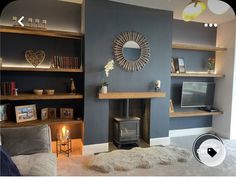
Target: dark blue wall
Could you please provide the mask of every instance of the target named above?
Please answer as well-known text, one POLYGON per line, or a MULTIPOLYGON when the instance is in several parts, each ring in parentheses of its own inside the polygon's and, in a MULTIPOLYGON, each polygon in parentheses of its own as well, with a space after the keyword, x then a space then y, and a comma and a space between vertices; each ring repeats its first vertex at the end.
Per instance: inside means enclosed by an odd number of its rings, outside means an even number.
POLYGON ((204 23, 190 22, 185 22, 181 20, 174 20, 173 23, 173 41, 176 42, 180 42, 192 44, 200 44, 211 45, 215 46, 216 42, 216 29, 218 28, 212 27, 213 28, 208 27, 204 27, 204 23))
POLYGON ((107 59, 112 57, 112 52, 113 42, 116 36, 125 31, 136 31, 142 33, 149 41, 151 49, 151 61, 140 72, 126 72, 116 65, 114 70, 110 72, 109 81, 109 91, 153 91, 153 81, 159 79, 162 81, 162 90, 167 93, 166 98, 155 99, 151 101, 150 138, 160 137, 164 137, 168 136, 169 124, 169 116, 168 112, 170 89, 170 60, 172 55, 171 51, 172 33, 172 12, 144 8, 116 3, 105 0, 87 0, 85 5, 86 9, 85 20, 85 114, 84 112, 85 120, 85 131, 84 135, 85 139, 85 144, 103 143, 108 142, 109 108, 109 100, 98 100, 96 95, 103 75, 103 66, 107 63, 107 59))
MULTIPOLYGON (((183 21, 179 20, 173 20, 173 40, 174 42, 194 44, 200 44, 215 46, 216 42, 216 28, 206 28, 203 23, 189 22, 187 23, 183 21)), ((173 49, 173 57, 182 57, 184 60, 186 71, 207 71, 207 61, 209 57, 215 57, 215 52, 199 51, 187 50, 173 49)), ((170 119, 170 130, 173 129, 197 128, 202 127, 208 127, 212 126, 212 119, 211 115, 206 117, 195 117, 181 118, 175 119, 177 118, 170 119)), ((171 82, 171 98, 173 101, 175 111, 190 110, 194 110, 191 108, 180 108, 181 98, 182 83, 185 81, 214 82, 214 78, 180 78, 172 77, 171 82)))
MULTIPOLYGON (((85 97, 84 105, 85 109, 84 113, 85 121, 85 144, 103 143, 108 142, 109 114, 109 102, 106 100, 98 100, 96 95, 103 75, 103 66, 107 63, 107 59, 112 57, 112 52, 113 42, 116 36, 122 32, 127 31, 136 31, 141 33, 148 39, 151 49, 151 60, 142 71, 132 73, 123 71, 120 67, 116 66, 108 78, 109 86, 109 91, 152 91, 154 80, 160 79, 162 83, 161 89, 167 93, 167 97, 163 99, 156 99, 151 101, 150 138, 168 136, 169 129, 178 129, 211 126, 211 117, 183 118, 169 120, 168 108, 169 106, 170 90, 174 101, 175 109, 179 110, 181 90, 181 85, 183 81, 212 81, 213 79, 200 78, 188 79, 187 78, 181 79, 173 78, 170 81, 170 60, 172 56, 184 57, 187 70, 201 71, 206 70, 206 61, 209 57, 215 55, 211 52, 207 52, 184 50, 171 50, 172 36, 173 34, 173 41, 197 44, 215 45, 216 37, 216 28, 206 28, 200 23, 186 22, 172 19, 172 12, 150 9, 116 3, 105 0, 86 0, 86 17, 85 22, 86 28, 85 35, 85 97)), ((13 15, 44 19, 48 19, 48 28, 53 29, 73 31, 80 31, 81 27, 81 6, 77 4, 63 2, 55 0, 19 0, 12 3, 5 8, 0 19, 0 24, 11 25, 11 19, 13 15)), ((79 45, 72 40, 42 37, 34 37, 26 38, 22 35, 10 36, 5 35, 1 38, 11 40, 3 44, 6 48, 2 53, 3 58, 14 61, 20 57, 23 63, 23 53, 25 49, 31 48, 38 49, 44 48, 49 57, 55 54, 62 55, 77 54, 79 45), (22 36, 25 41, 21 42, 22 36)), ((25 84, 29 82, 23 80, 28 78, 30 72, 21 73, 19 77, 13 72, 1 76, 6 80, 15 79, 19 85, 20 90, 29 91, 34 88, 52 88, 50 81, 54 81, 53 87, 59 91, 65 91, 65 81, 72 76, 68 74, 60 74, 34 73, 31 78, 39 83, 32 83, 29 88, 25 84), (48 81, 43 82, 43 78, 47 77, 48 81)), ((57 107, 64 105, 76 105, 79 110, 78 116, 81 116, 83 112, 81 102, 59 101, 57 107)), ((54 106, 53 101, 49 103, 45 102, 38 102, 39 107, 54 106)), ((72 75, 81 82, 82 75, 72 75)), ((82 93, 83 86, 77 86, 82 93)))

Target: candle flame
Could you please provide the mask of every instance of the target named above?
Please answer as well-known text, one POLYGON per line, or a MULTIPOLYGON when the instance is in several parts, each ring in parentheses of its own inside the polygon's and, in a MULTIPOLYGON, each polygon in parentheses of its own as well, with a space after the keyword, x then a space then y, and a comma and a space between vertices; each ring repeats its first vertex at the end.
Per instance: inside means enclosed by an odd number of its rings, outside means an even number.
POLYGON ((62 131, 62 135, 65 136, 66 132, 66 128, 67 127, 63 126, 62 131))

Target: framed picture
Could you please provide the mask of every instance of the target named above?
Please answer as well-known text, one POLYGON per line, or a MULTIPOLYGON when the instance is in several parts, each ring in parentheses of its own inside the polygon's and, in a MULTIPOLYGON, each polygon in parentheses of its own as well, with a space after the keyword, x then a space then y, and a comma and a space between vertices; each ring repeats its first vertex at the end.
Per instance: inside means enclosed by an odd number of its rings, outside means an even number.
POLYGON ((15 108, 16 118, 16 122, 19 123, 28 121, 37 120, 37 118, 36 105, 34 104, 32 105, 16 106, 15 108))
POLYGON ((9 104, 1 104, 0 107, 0 121, 4 121, 8 119, 8 112, 9 104))
POLYGON ((174 64, 176 73, 179 73, 177 72, 181 73, 185 73, 186 72, 185 67, 184 59, 182 58, 177 57, 179 58, 174 58, 174 64))
POLYGON ((48 110, 48 119, 56 119, 56 108, 47 108, 48 110))
POLYGON ((60 108, 60 118, 63 119, 73 119, 73 108, 60 108))
POLYGON ((181 73, 185 73, 186 72, 185 69, 184 59, 182 58, 178 58, 178 64, 179 72, 181 73))
POLYGON ((45 108, 41 109, 41 120, 45 120, 48 119, 48 108, 45 108))
POLYGON ((172 100, 170 100, 169 109, 169 113, 173 113, 174 112, 174 108, 172 100))

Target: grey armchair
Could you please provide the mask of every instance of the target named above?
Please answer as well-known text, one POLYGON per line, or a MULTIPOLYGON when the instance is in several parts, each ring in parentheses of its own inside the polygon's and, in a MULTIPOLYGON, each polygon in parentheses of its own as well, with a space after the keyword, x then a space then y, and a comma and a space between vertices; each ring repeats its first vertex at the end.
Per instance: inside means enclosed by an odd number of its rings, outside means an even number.
POLYGON ((25 127, 13 128, 6 128, 0 129, 1 138, 2 146, 9 154, 19 170, 21 175, 26 176, 55 176, 57 173, 57 160, 56 155, 51 152, 51 133, 49 125, 42 125, 40 126, 25 127))

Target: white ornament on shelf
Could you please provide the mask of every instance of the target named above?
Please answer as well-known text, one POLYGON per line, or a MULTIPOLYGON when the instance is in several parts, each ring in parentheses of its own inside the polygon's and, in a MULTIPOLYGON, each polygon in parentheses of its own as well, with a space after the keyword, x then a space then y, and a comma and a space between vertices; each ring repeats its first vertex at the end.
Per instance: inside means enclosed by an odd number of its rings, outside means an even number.
POLYGON ((102 86, 100 90, 100 92, 106 94, 108 90, 107 86, 102 86))

